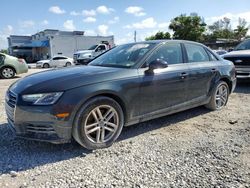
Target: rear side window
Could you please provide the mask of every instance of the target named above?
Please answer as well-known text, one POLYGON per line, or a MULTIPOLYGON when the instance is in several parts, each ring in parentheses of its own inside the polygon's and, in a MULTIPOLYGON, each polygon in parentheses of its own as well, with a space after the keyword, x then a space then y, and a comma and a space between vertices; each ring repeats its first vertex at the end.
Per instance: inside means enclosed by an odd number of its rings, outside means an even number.
POLYGON ((211 62, 212 61, 218 61, 218 60, 213 53, 208 50, 206 50, 209 56, 211 62))
POLYGON ((4 63, 5 56, 0 54, 0 65, 4 63))
POLYGON ((204 62, 209 61, 209 57, 207 53, 203 47, 195 44, 184 44, 185 46, 188 58, 188 62, 190 63, 197 62, 204 62))
POLYGON ((147 65, 151 62, 157 59, 161 59, 167 62, 169 65, 174 64, 178 64, 183 63, 182 52, 181 45, 177 43, 169 43, 161 46, 154 52, 153 53, 147 62, 147 65))

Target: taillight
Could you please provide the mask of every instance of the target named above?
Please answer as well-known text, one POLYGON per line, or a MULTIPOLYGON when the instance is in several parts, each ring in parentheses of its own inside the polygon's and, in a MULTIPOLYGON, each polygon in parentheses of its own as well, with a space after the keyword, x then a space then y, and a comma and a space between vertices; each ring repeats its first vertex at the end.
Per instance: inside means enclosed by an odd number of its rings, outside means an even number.
POLYGON ((22 64, 26 63, 25 62, 25 60, 23 59, 18 59, 18 62, 22 64))

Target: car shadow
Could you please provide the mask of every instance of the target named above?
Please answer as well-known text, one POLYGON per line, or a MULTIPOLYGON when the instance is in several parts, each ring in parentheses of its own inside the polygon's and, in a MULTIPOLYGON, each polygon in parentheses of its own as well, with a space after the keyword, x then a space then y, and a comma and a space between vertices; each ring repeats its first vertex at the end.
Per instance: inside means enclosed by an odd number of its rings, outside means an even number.
POLYGON ((235 89, 234 92, 234 93, 238 93, 249 94, 250 92, 250 79, 246 79, 248 80, 237 80, 237 84, 235 89))
MULTIPOLYGON (((56 145, 48 143, 32 141, 16 138, 14 134, 8 128, 6 123, 0 125, 0 133, 1 131, 0 140, 0 174, 5 174, 11 171, 23 171, 47 164, 66 160, 77 157, 84 157, 93 152, 86 149, 74 142, 66 144, 62 144, 56 145)), ((177 124, 180 122, 193 117, 205 114, 210 111, 203 107, 199 107, 193 109, 160 118, 137 124, 129 127, 125 127, 120 136, 117 142, 130 138, 135 137, 141 134, 164 127, 177 124)))
POLYGON ((118 140, 119 141, 121 141, 130 138, 135 137, 141 134, 165 127, 174 125, 178 124, 178 123, 197 116, 203 115, 210 112, 211 111, 202 106, 201 106, 199 107, 198 107, 181 112, 155 119, 136 124, 131 126, 125 127, 124 128, 118 140))

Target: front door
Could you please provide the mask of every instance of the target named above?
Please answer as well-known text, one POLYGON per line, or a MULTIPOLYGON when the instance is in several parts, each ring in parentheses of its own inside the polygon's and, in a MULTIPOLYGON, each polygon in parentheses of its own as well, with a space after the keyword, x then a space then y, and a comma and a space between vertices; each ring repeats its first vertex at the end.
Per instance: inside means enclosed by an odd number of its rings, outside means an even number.
POLYGON ((188 65, 183 63, 182 49, 180 43, 172 42, 174 43, 168 43, 161 46, 156 50, 153 53, 148 59, 145 68, 139 69, 139 75, 142 79, 142 83, 140 89, 141 103, 141 107, 140 114, 143 115, 150 113, 160 113, 164 111, 168 108, 179 108, 186 103, 187 89, 187 83, 189 78, 187 74, 188 70, 188 65), (168 62, 168 67, 163 69, 155 69, 153 73, 150 74, 146 73, 147 68, 148 64, 157 59, 162 59, 168 62))

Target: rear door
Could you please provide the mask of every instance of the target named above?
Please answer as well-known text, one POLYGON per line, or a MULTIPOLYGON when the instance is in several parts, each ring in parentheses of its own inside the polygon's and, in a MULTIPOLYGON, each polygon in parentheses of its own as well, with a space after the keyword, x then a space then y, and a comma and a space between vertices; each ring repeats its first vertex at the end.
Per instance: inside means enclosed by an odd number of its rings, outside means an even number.
POLYGON ((192 43, 184 43, 184 44, 186 51, 186 59, 189 69, 189 73, 188 93, 187 100, 190 101, 197 102, 202 101, 207 98, 209 92, 211 88, 211 85, 214 79, 218 73, 217 61, 216 57, 203 46, 198 44, 192 43))

